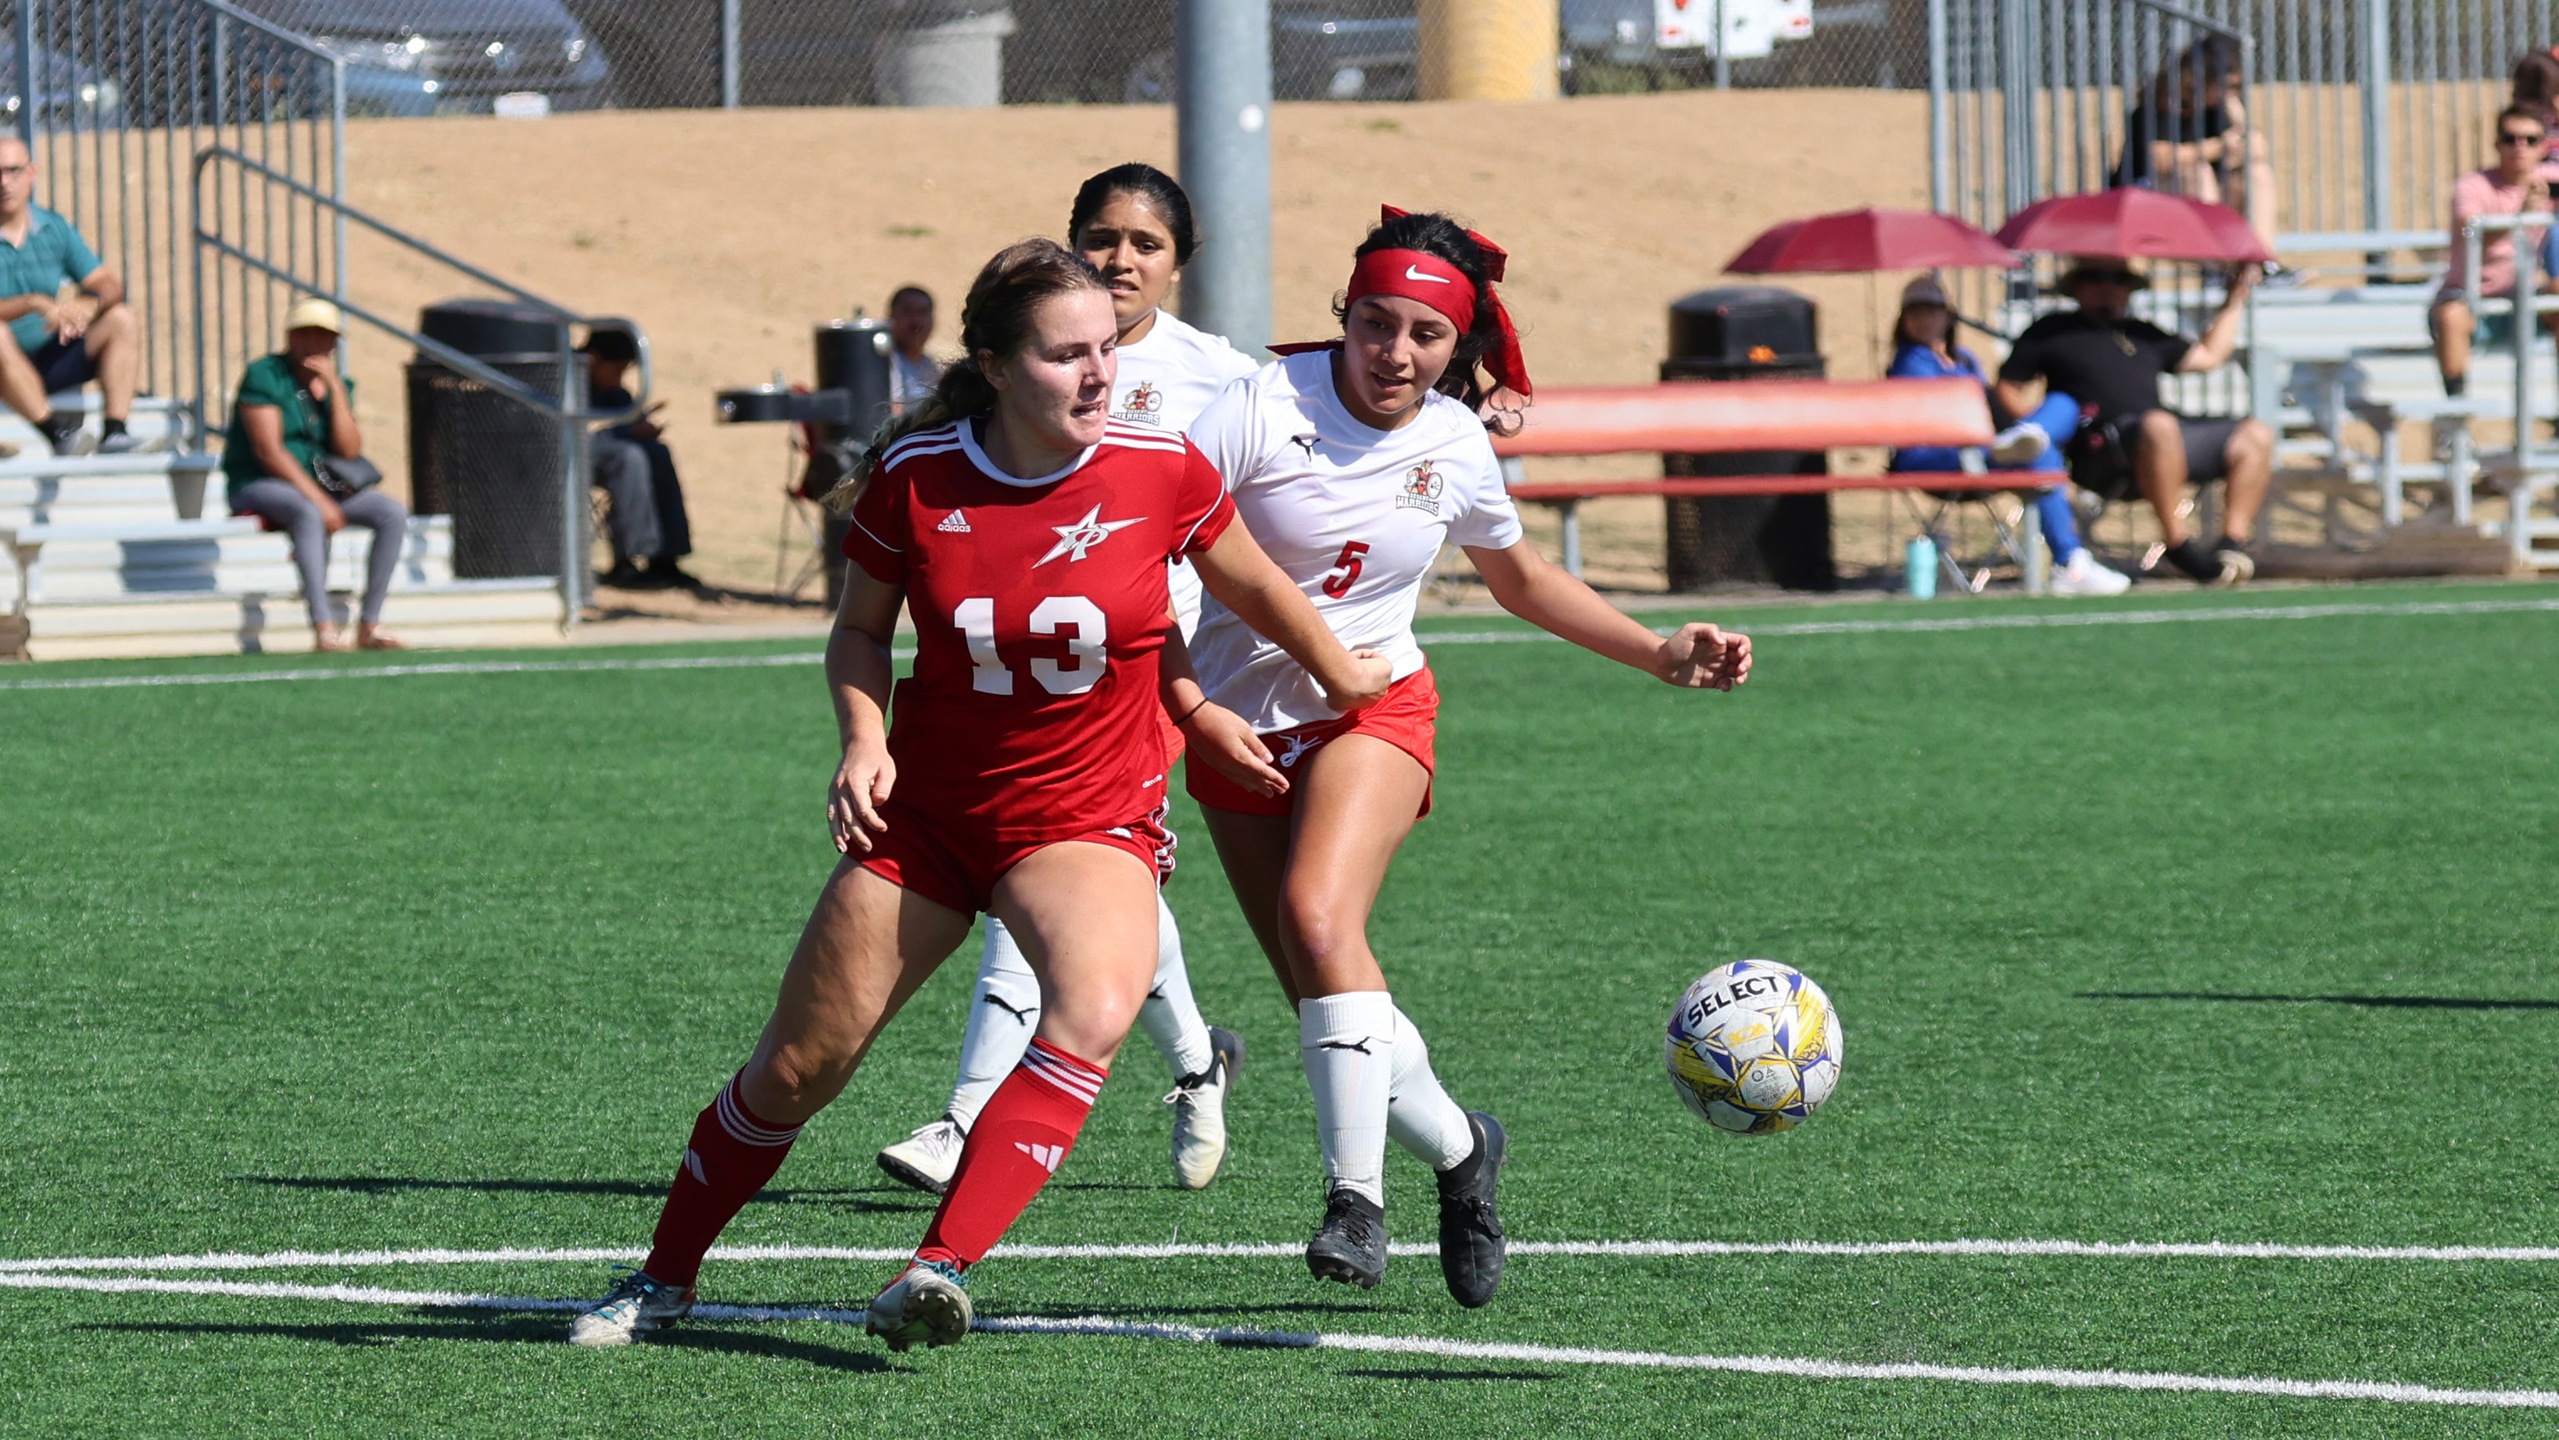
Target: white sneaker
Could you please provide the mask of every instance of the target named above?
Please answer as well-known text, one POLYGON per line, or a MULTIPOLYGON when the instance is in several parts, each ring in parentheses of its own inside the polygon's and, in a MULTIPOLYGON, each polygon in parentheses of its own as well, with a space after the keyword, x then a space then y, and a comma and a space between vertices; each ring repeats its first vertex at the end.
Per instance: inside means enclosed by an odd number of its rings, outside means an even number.
POLYGON ((1204 1189, 1216 1178, 1228 1148, 1227 1129, 1223 1115, 1224 1098, 1240 1073, 1245 1047, 1241 1036, 1224 1028, 1210 1027, 1212 1059, 1206 1072, 1182 1077, 1163 1101, 1175 1108, 1170 1149, 1178 1187, 1189 1190, 1204 1189))
POLYGON ((639 1270, 628 1270, 599 1304, 575 1317, 569 1338, 571 1344, 592 1347, 626 1346, 648 1333, 674 1325, 688 1314, 695 1302, 694 1288, 668 1286, 639 1270))
POLYGON ((2084 547, 2074 552, 2068 564, 2055 568, 2051 580, 2051 591, 2054 595, 2068 597, 2121 595, 2131 587, 2131 578, 2098 562, 2090 551, 2084 547))
POLYGON ((1994 465, 2004 468, 2017 468, 2031 463, 2042 456, 2051 446, 2051 437, 2040 427, 2030 423, 2020 423, 1996 434, 1989 449, 1989 457, 1994 465))
POLYGON ((866 1313, 866 1330, 884 1340, 893 1352, 903 1352, 919 1341, 935 1349, 963 1339, 973 1322, 973 1309, 958 1269, 943 1263, 917 1261, 872 1300, 866 1313))
POLYGON ((947 1115, 916 1129, 905 1140, 884 1148, 877 1157, 880 1168, 899 1182, 934 1195, 946 1194, 966 1141, 966 1131, 953 1119, 947 1115))

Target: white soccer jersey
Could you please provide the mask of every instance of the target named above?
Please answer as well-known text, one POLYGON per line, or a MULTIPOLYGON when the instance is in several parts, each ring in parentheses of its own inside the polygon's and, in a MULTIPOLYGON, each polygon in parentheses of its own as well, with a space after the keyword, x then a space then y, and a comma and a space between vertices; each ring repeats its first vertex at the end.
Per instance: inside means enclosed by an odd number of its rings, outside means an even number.
MULTIPOLYGON (((1168 434, 1185 432, 1213 398, 1231 382, 1254 372, 1255 365, 1222 337, 1205 332, 1160 309, 1144 338, 1118 347, 1118 371, 1111 420, 1127 425, 1157 428, 1168 434)), ((1196 570, 1186 561, 1175 560, 1167 571, 1173 610, 1185 639, 1195 633, 1200 619, 1203 590, 1196 570)))
MULTIPOLYGON (((1290 356, 1227 388, 1192 424, 1190 437, 1220 471, 1251 534, 1299 586, 1345 647, 1382 650, 1399 680, 1427 663, 1411 628, 1420 594, 1444 542, 1501 550, 1521 541, 1522 529, 1483 424, 1463 403, 1433 392, 1413 420, 1393 431, 1377 431, 1353 418, 1336 395, 1331 372, 1333 350, 1290 356)), ((1251 630, 1212 596, 1207 601, 1191 653, 1207 694, 1264 734, 1337 718, 1311 677, 1276 645, 1251 630)))

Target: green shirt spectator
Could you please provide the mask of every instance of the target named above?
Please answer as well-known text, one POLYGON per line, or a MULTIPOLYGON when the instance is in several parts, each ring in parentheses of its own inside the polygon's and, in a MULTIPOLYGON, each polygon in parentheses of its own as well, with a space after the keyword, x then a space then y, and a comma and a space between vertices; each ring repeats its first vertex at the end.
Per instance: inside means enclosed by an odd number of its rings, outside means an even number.
MULTIPOLYGON (((277 407, 282 421, 282 442, 287 452, 309 472, 328 444, 329 408, 313 401, 296 378, 289 356, 278 352, 254 361, 244 373, 233 403, 223 451, 223 465, 229 497, 236 501, 243 487, 264 476, 240 415, 243 406, 260 405, 277 407)), ((354 381, 341 377, 341 383, 352 405, 354 381)))
MULTIPOLYGON (((77 284, 99 269, 103 263, 67 219, 41 206, 29 206, 30 223, 23 243, 14 244, 0 233, 0 296, 38 294, 51 298, 67 283, 77 284)), ((52 333, 46 316, 32 312, 8 322, 20 349, 31 353, 42 347, 52 333)))

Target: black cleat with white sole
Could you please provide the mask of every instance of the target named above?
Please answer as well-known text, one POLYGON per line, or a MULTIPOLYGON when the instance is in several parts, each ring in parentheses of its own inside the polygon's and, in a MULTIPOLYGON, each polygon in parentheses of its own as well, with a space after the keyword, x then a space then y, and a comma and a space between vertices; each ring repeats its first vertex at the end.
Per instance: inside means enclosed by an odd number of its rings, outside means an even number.
POLYGON ((1383 1277, 1389 1255, 1382 1208, 1354 1190, 1339 1187, 1329 1194, 1325 1219, 1310 1242, 1305 1257, 1314 1277, 1373 1289, 1383 1277))
POLYGON ((1438 1175, 1440 1256, 1442 1271, 1451 1295, 1462 1306, 1475 1309, 1488 1304, 1500 1284, 1506 1259, 1506 1240, 1497 1215, 1496 1196, 1500 1171, 1506 1160, 1507 1138, 1501 1123, 1487 1113, 1469 1111, 1468 1118, 1476 1143, 1468 1158, 1438 1175))

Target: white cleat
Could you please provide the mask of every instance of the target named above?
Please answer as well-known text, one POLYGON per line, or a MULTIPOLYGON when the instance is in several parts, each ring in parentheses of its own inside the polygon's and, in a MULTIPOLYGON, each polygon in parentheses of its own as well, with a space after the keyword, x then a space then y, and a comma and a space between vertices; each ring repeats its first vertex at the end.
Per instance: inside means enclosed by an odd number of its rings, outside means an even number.
POLYGON ((900 1183, 938 1196, 947 1192, 966 1142, 966 1131, 947 1115, 916 1129, 905 1140, 884 1148, 876 1158, 881 1169, 900 1183))
POLYGON ((955 1343, 966 1335, 973 1322, 973 1309, 958 1269, 942 1262, 916 1261, 869 1303, 865 1329, 884 1340, 892 1352, 904 1352, 920 1341, 933 1349, 955 1343))
POLYGON ((1239 1076, 1245 1049, 1241 1035, 1221 1027, 1209 1028, 1213 1056, 1207 1071, 1178 1079, 1175 1089, 1163 1098, 1174 1110, 1171 1144, 1172 1163, 1178 1187, 1190 1190, 1204 1189, 1217 1177, 1228 1148, 1228 1134, 1223 1112, 1225 1097, 1239 1076))
POLYGON ((674 1325, 688 1314, 696 1301, 694 1288, 669 1286, 640 1271, 630 1270, 619 1278, 607 1296, 594 1307, 576 1316, 569 1336, 570 1344, 591 1347, 625 1346, 650 1333, 674 1325))
POLYGON ((2054 569, 2051 580, 2051 593, 2064 597, 2123 595, 2132 585, 2131 578, 2100 563, 2089 550, 2084 547, 2074 553, 2068 564, 2054 569))

